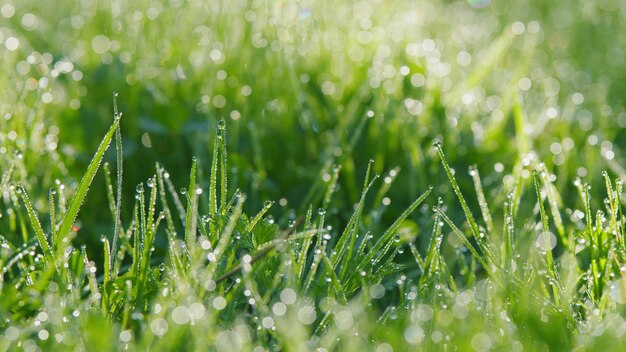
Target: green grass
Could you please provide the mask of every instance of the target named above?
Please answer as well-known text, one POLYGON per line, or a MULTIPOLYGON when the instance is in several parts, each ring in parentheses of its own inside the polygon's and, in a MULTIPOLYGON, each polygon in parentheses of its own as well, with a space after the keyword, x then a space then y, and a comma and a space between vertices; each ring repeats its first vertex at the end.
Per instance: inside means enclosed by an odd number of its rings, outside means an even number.
POLYGON ((541 350, 623 350, 626 327, 626 249, 623 200, 626 69, 623 59, 626 8, 620 0, 551 2, 399 1, 152 1, 13 2, 0 0, 0 173, 0 350, 239 350, 400 351, 421 350, 502 351, 541 350))

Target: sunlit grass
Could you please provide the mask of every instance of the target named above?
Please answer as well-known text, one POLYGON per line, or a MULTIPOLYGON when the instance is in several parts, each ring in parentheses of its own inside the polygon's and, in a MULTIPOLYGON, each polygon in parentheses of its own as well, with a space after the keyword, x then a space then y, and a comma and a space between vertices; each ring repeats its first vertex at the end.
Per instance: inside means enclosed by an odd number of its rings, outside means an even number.
POLYGON ((623 52, 626 7, 619 1, 584 2, 407 1, 313 2, 273 1, 84 1, 77 2, 0 2, 0 144, 0 296, 0 350, 74 349, 85 350, 377 350, 619 350, 623 348, 626 244, 624 240, 622 136, 625 125, 623 52))

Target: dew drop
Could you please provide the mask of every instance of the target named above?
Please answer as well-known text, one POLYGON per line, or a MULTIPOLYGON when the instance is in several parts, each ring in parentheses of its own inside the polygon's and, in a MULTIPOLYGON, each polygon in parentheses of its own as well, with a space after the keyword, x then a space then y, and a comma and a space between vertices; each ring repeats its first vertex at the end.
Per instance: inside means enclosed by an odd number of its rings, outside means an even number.
POLYGON ((218 129, 224 131, 226 127, 226 123, 225 119, 221 119, 218 123, 218 129))
POLYGON ((326 214, 326 210, 322 208, 319 208, 318 210, 318 214, 321 216, 325 215, 326 214))
POLYGON ((180 191, 181 195, 186 195, 187 191, 186 188, 181 188, 180 191))
POLYGON ((139 183, 136 187, 136 192, 139 193, 143 193, 144 191, 143 183, 139 183))
POLYGON ((268 209, 273 205, 273 201, 267 200, 264 203, 264 208, 268 209))

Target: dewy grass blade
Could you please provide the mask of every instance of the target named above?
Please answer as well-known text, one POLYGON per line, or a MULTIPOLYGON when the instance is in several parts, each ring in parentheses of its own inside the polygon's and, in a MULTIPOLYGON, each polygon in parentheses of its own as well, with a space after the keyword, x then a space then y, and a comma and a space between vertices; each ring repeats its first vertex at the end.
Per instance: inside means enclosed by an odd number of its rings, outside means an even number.
MULTIPOLYGON (((210 176, 209 177, 209 215, 213 220, 216 217, 218 204, 217 189, 218 167, 219 163, 219 151, 218 136, 218 132, 216 132, 213 147, 210 176)), ((210 234, 217 237, 217 225, 212 221, 210 225, 210 234)))
POLYGON ((49 190, 49 205, 51 233, 51 245, 53 253, 54 249, 58 245, 57 240, 58 231, 57 233, 57 221, 55 197, 57 191, 54 187, 49 190))
MULTIPOLYGON (((117 190, 116 194, 114 226, 114 230, 112 248, 112 255, 114 259, 111 269, 113 270, 113 276, 117 276, 117 270, 116 259, 118 255, 118 245, 120 233, 123 231, 121 220, 122 193, 123 175, 123 150, 121 132, 121 126, 119 123, 115 131, 116 144, 116 158, 117 162, 116 185, 117 190)), ((114 94, 114 101, 116 107, 117 105, 117 94, 114 94)), ((115 111, 116 116, 118 116, 120 112, 115 111)))
POLYGON ((44 258, 48 264, 52 265, 54 264, 53 255, 50 247, 35 211, 24 187, 20 183, 17 187, 16 191, 21 197, 23 202, 26 207, 29 220, 34 231, 40 246, 44 254, 44 258))
POLYGON ((3 173, 2 178, 0 182, 0 194, 3 193, 6 186, 10 180, 14 169, 15 167, 15 159, 14 159, 10 162, 9 166, 8 170, 7 170, 3 173))
POLYGON ((569 242, 565 232, 565 227, 564 227, 562 218, 559 210, 559 206, 556 192, 552 183, 549 179, 547 170, 545 164, 540 165, 539 175, 543 182, 545 188, 548 201, 554 224, 557 230, 559 236, 565 247, 570 247, 569 242))
POLYGON ((113 187, 111 179, 111 174, 108 161, 103 164, 103 167, 106 191, 110 211, 113 218, 115 218, 115 196, 113 191, 113 187))
POLYGON ((111 273, 110 268, 113 268, 112 257, 111 259, 110 243, 108 239, 104 238, 103 244, 104 252, 103 257, 104 255, 104 261, 103 265, 104 269, 103 280, 103 288, 102 302, 101 309, 102 313, 106 315, 108 310, 108 296, 106 288, 111 280, 112 276, 111 273))
POLYGON ((192 251, 196 239, 197 233, 198 204, 198 194, 196 188, 196 181, 197 159, 195 156, 192 160, 192 165, 190 173, 190 179, 188 191, 188 205, 186 214, 185 241, 189 250, 192 251))
POLYGON ((388 241, 390 241, 401 224, 430 194, 435 187, 429 186, 428 190, 426 191, 405 210, 383 234, 371 249, 364 259, 361 262, 358 266, 356 271, 359 272, 376 256, 378 251, 386 245, 388 241))
POLYGON ((436 208, 435 210, 448 225, 464 244, 468 249, 474 258, 480 263, 490 276, 493 276, 492 268, 485 260, 471 243, 465 234, 460 230, 454 224, 440 208, 436 208))
POLYGON ((377 193, 374 199, 374 206, 380 206, 383 202, 384 197, 391 188, 392 185, 399 173, 401 169, 398 165, 394 168, 384 177, 384 182, 377 193))
MULTIPOLYGON (((167 228, 172 234, 176 233, 174 224, 170 209, 169 208, 165 191, 164 180, 166 172, 158 162, 156 166, 157 172, 157 181, 159 189, 159 193, 161 204, 164 214, 167 228)), ((169 177, 169 174, 166 175, 169 177)))
MULTIPOLYGON (((552 246, 550 243, 550 235, 546 213, 543 202, 543 199, 541 193, 541 187, 539 181, 539 176, 537 171, 533 169, 533 180, 536 192, 537 198, 540 208, 540 213, 542 225, 542 236, 544 240, 543 249, 545 252, 547 265, 549 274, 552 280, 556 280, 556 271, 554 267, 554 260, 552 252, 552 246)), ((556 304, 559 305, 559 298, 557 288, 555 284, 552 285, 552 287, 555 300, 556 304)))
POLYGON ((323 199, 322 208, 325 209, 327 208, 331 201, 333 193, 335 192, 336 185, 339 175, 341 169, 341 165, 336 165, 333 169, 333 170, 329 184, 326 192, 323 199))
POLYGON ((493 221, 486 198, 483 190, 480 175, 477 167, 478 166, 474 165, 470 167, 469 173, 473 180, 475 190, 476 190, 478 201, 481 211, 488 233, 492 234, 494 229, 494 225, 493 221))
POLYGON ((414 257, 419 269, 420 270, 422 274, 425 273, 425 263, 423 259, 419 253, 414 243, 410 242, 408 245, 414 257))
POLYGON ((186 224, 186 211, 174 186, 169 177, 169 173, 163 168, 163 176, 162 178, 165 183, 168 191, 172 197, 182 225, 186 224))
POLYGON ((329 258, 325 254, 321 254, 323 255, 323 260, 327 274, 330 279, 336 293, 339 296, 341 304, 347 304, 347 298, 345 293, 342 287, 340 279, 337 276, 334 270, 331 262, 329 258))
POLYGON ((274 202, 272 201, 266 201, 263 207, 254 217, 248 224, 245 230, 245 232, 251 232, 257 224, 263 217, 266 212, 273 206, 274 202))
POLYGON ((608 206, 610 213, 610 222, 609 233, 615 233, 617 225, 618 204, 616 201, 617 195, 614 191, 613 186, 607 171, 603 171, 602 175, 605 180, 605 185, 607 192, 608 206))
POLYGON ((227 159, 226 136, 226 123, 225 119, 221 119, 218 123, 218 136, 220 151, 220 191, 220 203, 221 213, 225 214, 227 210, 226 204, 227 198, 227 184, 228 164, 227 159))
POLYGON ((213 253, 215 254, 215 261, 211 261, 209 265, 209 272, 214 275, 219 263, 221 258, 230 242, 238 220, 242 214, 243 203, 245 202, 245 197, 244 196, 237 198, 237 203, 234 208, 228 222, 221 235, 213 253))
POLYGON ((99 292, 97 282, 95 275, 95 265, 89 259, 87 255, 86 247, 84 244, 81 248, 81 253, 83 258, 84 268, 86 275, 88 279, 89 288, 91 295, 91 300, 95 306, 100 306, 100 301, 101 295, 99 292))
POLYGON ((335 267, 339 264, 343 256, 343 253, 347 250, 348 252, 344 261, 344 265, 340 277, 344 279, 354 249, 358 233, 366 197, 368 193, 378 176, 376 176, 370 181, 369 181, 373 160, 369 160, 360 200, 354 212, 340 237, 338 242, 335 247, 337 254, 332 253, 331 258, 333 260, 335 267))
POLYGON ((474 218, 457 183, 455 178, 444 154, 443 148, 439 142, 436 142, 434 145, 437 151, 445 171, 459 202, 461 203, 461 206, 467 220, 469 222, 471 231, 473 236, 479 239, 479 232, 478 227, 474 218))
POLYGON ((59 231, 59 235, 61 240, 69 234, 73 224, 84 201, 89 188, 100 165, 106 151, 120 122, 121 116, 118 114, 115 118, 113 123, 105 135, 91 161, 74 195, 67 211, 63 218, 59 231))

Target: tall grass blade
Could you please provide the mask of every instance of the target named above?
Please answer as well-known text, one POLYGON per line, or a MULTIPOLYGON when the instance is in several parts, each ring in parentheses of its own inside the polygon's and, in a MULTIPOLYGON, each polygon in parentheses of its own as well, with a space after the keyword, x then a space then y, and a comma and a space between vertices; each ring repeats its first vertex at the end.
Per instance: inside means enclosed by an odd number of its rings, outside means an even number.
POLYGON ((192 165, 190 175, 189 187, 187 192, 188 196, 188 204, 186 216, 185 237, 185 241, 189 250, 193 249, 196 240, 197 232, 198 206, 198 194, 196 188, 196 179, 197 159, 194 157, 192 161, 192 165))
POLYGON ((100 165, 105 153, 120 122, 120 115, 117 115, 109 130, 105 135, 91 161, 73 197, 69 207, 61 223, 59 231, 59 236, 63 238, 68 235, 83 203, 90 186, 100 165))
POLYGON ((428 190, 426 191, 407 208, 394 222, 383 234, 378 240, 373 247, 365 257, 360 263, 357 268, 357 272, 361 270, 370 263, 371 260, 376 256, 378 251, 384 247, 393 237, 403 221, 428 197, 434 188, 435 187, 429 186, 428 190))
POLYGON ((27 210, 27 214, 30 222, 39 244, 42 249, 46 262, 50 265, 54 265, 53 254, 45 234, 42 228, 35 210, 32 205, 25 188, 19 183, 16 190, 20 196, 27 210))

